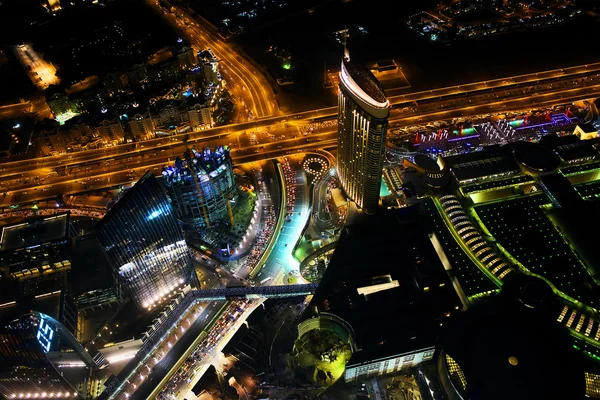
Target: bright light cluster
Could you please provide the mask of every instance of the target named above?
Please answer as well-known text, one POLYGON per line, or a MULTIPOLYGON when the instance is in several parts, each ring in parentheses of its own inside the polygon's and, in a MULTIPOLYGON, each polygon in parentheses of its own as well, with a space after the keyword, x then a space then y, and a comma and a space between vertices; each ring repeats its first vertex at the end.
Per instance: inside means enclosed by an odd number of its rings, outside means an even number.
POLYGON ((257 212, 256 207, 253 213, 250 223, 250 224, 247 229, 246 232, 243 237, 242 241, 243 242, 239 244, 238 249, 236 249, 236 254, 238 254, 240 250, 247 241, 250 235, 251 231, 255 226, 257 222, 256 220, 257 216, 257 212))
POLYGON ((314 181, 312 182, 319 180, 322 176, 328 169, 328 164, 323 158, 317 157, 311 157, 305 159, 302 165, 305 171, 314 176, 314 181), (319 171, 310 168, 310 163, 318 163, 321 167, 319 171))
POLYGON ((71 393, 67 391, 63 392, 31 392, 13 393, 11 396, 12 399, 19 398, 17 399, 22 399, 53 398, 68 398, 77 396, 76 392, 71 393))
POLYGON ((175 285, 170 286, 168 290, 164 289, 157 295, 153 298, 151 302, 147 302, 143 304, 143 308, 152 309, 156 305, 157 305, 163 301, 167 298, 170 298, 171 295, 178 290, 182 289, 184 285, 184 279, 182 278, 179 282, 179 286, 175 285))

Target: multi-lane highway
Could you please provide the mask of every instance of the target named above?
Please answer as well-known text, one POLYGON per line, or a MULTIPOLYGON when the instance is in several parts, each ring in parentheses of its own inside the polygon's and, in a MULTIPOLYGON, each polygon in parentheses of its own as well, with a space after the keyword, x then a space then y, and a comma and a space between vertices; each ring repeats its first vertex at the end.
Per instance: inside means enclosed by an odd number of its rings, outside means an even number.
MULTIPOLYGON (((189 146, 213 147, 219 145, 230 145, 235 163, 239 163, 285 155, 292 151, 321 148, 335 145, 335 127, 315 132, 305 137, 301 133, 301 128, 311 123, 311 118, 297 119, 293 115, 286 118, 279 117, 272 120, 213 129, 188 135, 186 144, 182 135, 145 142, 136 146, 131 144, 115 148, 102 149, 61 156, 5 163, 2 167, 0 179, 0 193, 7 193, 6 197, 0 195, 0 203, 8 205, 50 198, 60 194, 81 192, 135 181, 146 169, 159 173, 164 164, 171 162, 189 146)), ((427 100, 410 109, 397 109, 390 114, 390 127, 399 127, 458 117, 503 111, 520 110, 542 106, 567 103, 572 101, 595 97, 600 88, 594 81, 590 84, 571 84, 576 87, 557 88, 555 84, 542 93, 526 94, 512 92, 508 98, 496 98, 497 94, 478 94, 448 101, 433 99, 427 100)), ((502 94, 508 91, 494 92, 502 94)))
MULTIPOLYGON (((393 107, 398 109, 391 112, 402 112, 403 107, 410 106, 411 102, 435 104, 441 108, 449 109, 445 103, 451 103, 455 100, 457 95, 464 99, 487 93, 510 93, 509 97, 503 96, 503 99, 525 99, 539 92, 538 88, 542 85, 547 84, 555 86, 549 89, 548 93, 554 92, 558 98, 565 89, 556 87, 555 81, 557 79, 572 83, 573 87, 581 89, 589 87, 588 93, 581 92, 582 98, 596 93, 593 86, 599 82, 600 67, 597 63, 584 66, 574 67, 557 70, 481 82, 390 97, 390 101, 393 107), (572 80, 584 72, 587 78, 582 80, 582 84, 573 84, 572 80), (520 85, 518 89, 512 85, 520 85)), ((46 167, 93 160, 114 155, 121 155, 143 149, 165 147, 170 139, 174 144, 188 138, 197 139, 208 138, 224 134, 234 134, 246 130, 253 130, 259 127, 267 128, 284 121, 292 121, 297 124, 308 123, 313 119, 320 118, 334 117, 337 111, 336 107, 330 107, 282 116, 267 118, 260 121, 242 123, 214 128, 209 130, 175 135, 165 138, 158 138, 135 144, 127 144, 75 153, 13 162, 5 162, 0 171, 4 175, 14 172, 21 172, 33 168, 46 167)), ((482 99, 479 103, 488 103, 487 99, 482 99)), ((472 106, 479 105, 475 102, 472 106)), ((403 116, 409 115, 403 112, 403 116)), ((414 112, 415 116, 420 113, 414 112)))

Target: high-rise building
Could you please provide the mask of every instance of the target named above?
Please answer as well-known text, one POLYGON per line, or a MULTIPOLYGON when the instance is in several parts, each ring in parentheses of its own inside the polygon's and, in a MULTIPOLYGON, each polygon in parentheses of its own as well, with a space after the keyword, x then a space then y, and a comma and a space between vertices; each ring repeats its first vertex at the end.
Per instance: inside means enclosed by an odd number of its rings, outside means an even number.
POLYGON ((221 146, 212 151, 208 148, 199 152, 194 149, 185 153, 183 159, 177 158, 175 165, 163 168, 163 182, 171 199, 173 206, 177 211, 179 218, 198 227, 209 227, 220 222, 233 222, 230 201, 235 199, 237 192, 230 154, 227 148, 221 146))
POLYGON ((367 214, 374 214, 378 207, 389 110, 389 102, 377 80, 370 71, 360 64, 350 61, 349 53, 345 51, 341 66, 338 105, 338 147, 337 170, 341 185, 347 196, 351 199, 367 214))
POLYGON ((103 357, 93 359, 62 324, 46 314, 34 312, 22 316, 0 327, 0 396, 7 399, 40 398, 56 398, 63 399, 86 398, 90 369, 97 369, 104 362, 103 357))
POLYGON ((106 253, 117 279, 121 282, 123 288, 140 308, 150 308, 188 285, 197 286, 196 280, 191 261, 191 257, 173 209, 166 195, 153 175, 149 171, 113 206, 98 224, 96 228, 98 240, 106 253))
POLYGON ((5 226, 0 229, 0 280, 10 280, 12 285, 19 286, 19 295, 37 295, 62 289, 66 286, 68 272, 70 271, 73 245, 72 241, 76 233, 70 221, 68 212, 55 215, 33 218, 20 223, 5 226))

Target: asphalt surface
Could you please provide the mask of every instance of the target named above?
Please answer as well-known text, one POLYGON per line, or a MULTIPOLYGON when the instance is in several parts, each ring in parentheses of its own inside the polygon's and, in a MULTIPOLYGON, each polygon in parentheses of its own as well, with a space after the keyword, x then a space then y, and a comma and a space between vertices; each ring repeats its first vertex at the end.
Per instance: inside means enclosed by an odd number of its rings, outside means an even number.
MULTIPOLYGON (((293 257, 292 252, 297 241, 300 236, 309 215, 308 210, 308 191, 305 174, 296 168, 295 173, 296 178, 295 191, 295 202, 289 217, 284 222, 277 241, 270 253, 265 264, 255 277, 257 281, 272 277, 270 284, 280 284, 277 280, 278 275, 286 274, 294 270, 298 271, 299 264, 293 257)), ((297 168, 302 168, 298 165, 297 168)))
POLYGON ((214 301, 209 303, 192 325, 170 350, 165 356, 154 368, 148 377, 144 381, 142 385, 131 395, 130 399, 146 400, 151 393, 160 382, 169 372, 194 341, 206 327, 211 320, 215 317, 225 301, 214 301))

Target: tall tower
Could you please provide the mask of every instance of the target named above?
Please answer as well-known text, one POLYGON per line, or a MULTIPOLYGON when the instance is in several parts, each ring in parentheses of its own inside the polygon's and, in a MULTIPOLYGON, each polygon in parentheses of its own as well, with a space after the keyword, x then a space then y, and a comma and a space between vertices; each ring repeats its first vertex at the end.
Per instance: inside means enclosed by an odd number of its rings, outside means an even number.
POLYGON ((237 196, 237 188, 229 150, 226 146, 218 146, 213 152, 208 148, 198 151, 194 148, 190 149, 184 153, 184 160, 177 158, 173 166, 164 167, 162 173, 162 181, 171 200, 172 205, 181 220, 186 223, 190 223, 201 228, 210 228, 216 224, 227 221, 234 225, 233 214, 231 209, 230 200, 235 200, 237 196))
POLYGON ((389 112, 389 102, 377 80, 370 71, 361 65, 351 62, 349 52, 345 49, 341 66, 338 105, 338 148, 337 169, 341 184, 347 196, 351 198, 366 214, 374 214, 378 207, 384 154, 389 112))
POLYGON ((87 398, 87 383, 91 369, 97 371, 100 367, 66 327, 48 315, 36 311, 0 325, 0 398, 6 399, 44 398, 67 399, 78 399, 87 398))
POLYGON ((115 274, 135 303, 141 308, 151 308, 189 284, 195 288, 197 284, 189 251, 174 211, 161 187, 152 173, 147 172, 109 211, 96 226, 97 237, 105 251, 115 274))

